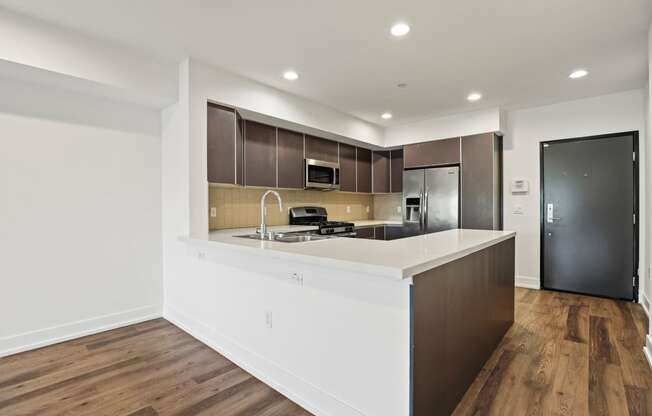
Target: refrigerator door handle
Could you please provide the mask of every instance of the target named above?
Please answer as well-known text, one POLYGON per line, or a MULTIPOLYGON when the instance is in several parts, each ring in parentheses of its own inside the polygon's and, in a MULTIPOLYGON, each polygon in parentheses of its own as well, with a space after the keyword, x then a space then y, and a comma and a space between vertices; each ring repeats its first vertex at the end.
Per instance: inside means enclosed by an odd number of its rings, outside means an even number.
POLYGON ((427 187, 426 190, 424 197, 424 208, 423 213, 424 219, 423 232, 425 233, 427 229, 428 225, 428 198, 429 190, 427 187))
POLYGON ((423 206, 424 208, 423 190, 421 189, 420 189, 419 194, 419 211, 420 209, 419 216, 419 226, 420 232, 423 232, 424 226, 424 211, 423 206))

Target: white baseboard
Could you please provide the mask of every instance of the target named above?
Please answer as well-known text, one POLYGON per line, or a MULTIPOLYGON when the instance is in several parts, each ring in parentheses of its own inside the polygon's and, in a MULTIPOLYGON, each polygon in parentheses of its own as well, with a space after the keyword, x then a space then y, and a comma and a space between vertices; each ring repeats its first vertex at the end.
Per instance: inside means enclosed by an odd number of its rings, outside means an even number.
POLYGON ((650 367, 652 368, 652 339, 649 334, 646 337, 646 345, 643 349, 644 354, 650 367))
POLYGON ((649 308, 650 302, 649 304, 649 300, 645 294, 641 292, 639 295, 639 303, 642 307, 649 319, 650 317, 649 308))
POLYGON ((540 290, 540 279, 538 278, 526 276, 516 276, 515 282, 515 286, 517 287, 540 290))
POLYGON ((163 317, 187 333, 221 354, 252 375, 316 416, 366 416, 363 412, 340 400, 316 386, 243 346, 226 336, 214 330, 207 325, 170 306, 165 305, 163 317))
POLYGON ((149 305, 143 307, 65 324, 0 338, 0 357, 11 355, 22 352, 101 332, 161 317, 162 311, 161 305, 149 305))

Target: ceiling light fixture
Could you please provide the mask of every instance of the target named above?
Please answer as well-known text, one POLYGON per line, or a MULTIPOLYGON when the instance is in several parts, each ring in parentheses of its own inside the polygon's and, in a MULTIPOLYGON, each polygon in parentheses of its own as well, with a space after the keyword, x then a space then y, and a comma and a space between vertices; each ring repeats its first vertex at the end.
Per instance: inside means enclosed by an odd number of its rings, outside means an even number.
POLYGON ((583 69, 579 69, 574 71, 569 75, 569 78, 573 79, 577 79, 585 77, 587 74, 588 76, 588 71, 587 71, 583 69))
POLYGON ((387 120, 392 118, 392 114, 388 112, 384 113, 380 116, 384 119, 387 120))
POLYGON ((298 73, 294 71, 290 70, 287 70, 283 75, 283 77, 287 80, 293 81, 298 79, 299 77, 298 73))
POLYGON ((402 23, 397 23, 392 26, 391 29, 391 34, 396 37, 401 37, 407 35, 410 31, 410 27, 408 24, 404 23, 400 22, 402 23))
POLYGON ((468 95, 467 98, 468 101, 473 102, 480 100, 482 97, 483 96, 479 93, 475 92, 468 95))

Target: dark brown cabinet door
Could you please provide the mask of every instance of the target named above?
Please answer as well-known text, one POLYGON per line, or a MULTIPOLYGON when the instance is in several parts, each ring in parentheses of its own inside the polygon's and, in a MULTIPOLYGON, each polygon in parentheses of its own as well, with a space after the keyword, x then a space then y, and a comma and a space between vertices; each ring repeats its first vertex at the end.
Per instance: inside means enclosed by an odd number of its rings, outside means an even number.
POLYGON ((278 128, 278 188, 295 188, 300 189, 304 188, 303 134, 278 128))
POLYGON ((236 171, 237 167, 236 158, 236 112, 232 109, 216 105, 209 103, 207 107, 207 176, 208 182, 215 183, 227 183, 232 184, 236 183, 236 171))
POLYGON ((460 163, 460 138, 452 138, 450 139, 437 140, 428 142, 412 144, 404 146, 404 160, 405 168, 413 168, 456 164, 460 163))
POLYGON ((341 191, 355 192, 357 188, 356 179, 356 147, 347 144, 339 143, 340 173, 340 181, 341 191))
POLYGON ((236 171, 236 184, 244 185, 244 137, 245 121, 241 117, 236 110, 236 157, 235 161, 236 171))
POLYGON ((366 228, 359 228, 355 229, 356 235, 357 238, 370 239, 374 239, 375 234, 374 233, 374 228, 372 227, 368 227, 366 228))
POLYGON ((373 184, 372 191, 375 193, 390 193, 390 156, 389 151, 374 151, 372 156, 373 164, 372 162, 373 176, 373 184))
POLYGON ((371 193, 372 189, 372 154, 371 150, 360 148, 356 148, 357 152, 357 192, 371 193))
POLYGON ((403 178, 403 152, 402 148, 397 150, 392 150, 390 153, 390 192, 395 193, 402 192, 403 178))
POLYGON ((377 226, 379 227, 374 227, 374 239, 379 240, 385 240, 385 226, 377 226))
POLYGON ((333 141, 313 136, 307 135, 305 137, 306 149, 305 158, 336 163, 338 162, 338 143, 333 141))
POLYGON ((244 148, 245 156, 245 184, 249 186, 257 186, 276 187, 277 183, 277 177, 276 164, 277 160, 276 143, 276 127, 250 121, 246 121, 245 134, 245 144, 244 148))
POLYGON ((500 189, 501 185, 500 170, 500 138, 492 133, 488 133, 462 137, 462 158, 463 164, 461 172, 461 198, 462 202, 461 213, 461 227, 473 229, 500 229, 501 212, 500 189))

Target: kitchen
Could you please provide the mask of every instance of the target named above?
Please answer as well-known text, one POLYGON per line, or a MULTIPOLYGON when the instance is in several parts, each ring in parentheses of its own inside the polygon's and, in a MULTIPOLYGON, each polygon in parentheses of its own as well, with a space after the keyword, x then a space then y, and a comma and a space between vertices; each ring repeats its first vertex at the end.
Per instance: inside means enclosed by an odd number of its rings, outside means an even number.
POLYGON ((223 415, 365 416, 565 413, 570 414, 646 414, 652 382, 649 328, 649 178, 651 5, 642 0, 596 8, 587 1, 564 5, 564 14, 511 1, 493 5, 349 3, 208 4, 200 2, 109 2, 0 0, 0 35, 5 53, 0 59, 0 141, 8 151, 0 154, 0 188, 7 201, 0 205, 3 232, 0 315, 13 317, 0 324, 0 414, 223 415))

